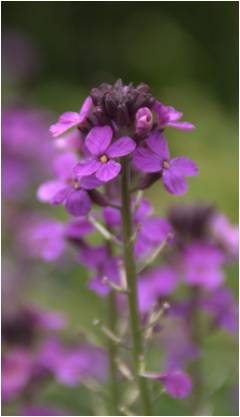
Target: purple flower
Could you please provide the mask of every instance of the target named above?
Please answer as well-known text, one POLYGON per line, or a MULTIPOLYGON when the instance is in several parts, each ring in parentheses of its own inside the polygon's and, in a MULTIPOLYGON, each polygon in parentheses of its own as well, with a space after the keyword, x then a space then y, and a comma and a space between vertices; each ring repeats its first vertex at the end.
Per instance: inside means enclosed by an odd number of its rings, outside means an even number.
POLYGON ((138 231, 137 234, 134 248, 136 256, 146 256, 159 245, 166 239, 170 236, 172 232, 172 228, 169 222, 166 220, 156 216, 146 217, 141 223, 137 224, 138 231))
POLYGON ((104 351, 90 344, 85 344, 74 347, 69 347, 65 346, 57 339, 51 339, 45 340, 38 353, 38 361, 39 365, 53 373, 59 383, 70 386, 76 386, 80 384, 82 380, 90 378, 105 379, 107 367, 107 359, 104 351))
POLYGON ((141 171, 149 173, 160 172, 162 176, 163 183, 168 192, 178 195, 184 194, 188 190, 188 186, 185 177, 190 176, 196 176, 198 173, 198 169, 195 162, 185 157, 178 157, 170 160, 170 155, 166 139, 162 133, 157 131, 150 134, 144 145, 139 147, 134 153, 133 160, 133 165, 141 171))
POLYGON ((221 269, 224 259, 224 254, 217 248, 211 244, 206 243, 196 242, 186 248, 182 256, 183 270, 183 274, 185 282, 192 285, 199 285, 211 289, 218 287, 223 281, 224 275, 221 269))
POLYGON ((188 323, 188 316, 181 317, 177 311, 173 311, 172 305, 171 305, 164 325, 161 330, 160 337, 160 343, 164 350, 165 354, 165 368, 169 371, 179 369, 183 369, 188 363, 190 361, 195 360, 199 356, 200 352, 199 348, 192 343, 188 323))
POLYGON ((32 359, 28 352, 22 349, 16 349, 9 352, 3 357, 2 364, 2 396, 3 400, 10 400, 19 394, 26 386, 30 380, 32 373, 33 366, 32 359))
POLYGON ((169 295, 176 288, 178 281, 178 276, 175 270, 171 267, 167 266, 162 266, 164 267, 159 267, 144 274, 140 277, 138 284, 138 291, 139 307, 141 312, 145 313, 151 310, 161 297, 169 295))
POLYGON ((232 294, 229 289, 222 287, 204 296, 201 302, 201 307, 209 313, 209 314, 213 316, 215 323, 219 326, 232 333, 238 332, 238 307, 236 302, 232 294))
POLYGON ((88 287, 99 295, 101 296, 105 296, 109 293, 111 289, 109 285, 104 282, 104 277, 116 284, 119 284, 120 280, 119 268, 118 263, 118 258, 113 256, 109 255, 105 246, 101 246, 93 247, 85 245, 81 248, 80 253, 80 259, 81 263, 95 272, 96 274, 89 282, 88 287))
POLYGON ((62 114, 59 118, 58 122, 50 127, 50 131, 53 137, 57 137, 62 135, 68 131, 69 130, 75 127, 82 126, 85 122, 91 109, 93 103, 91 97, 87 97, 84 102, 79 112, 80 113, 74 112, 66 112, 62 114))
POLYGON ((25 253, 29 256, 43 259, 48 262, 54 261, 60 257, 64 251, 65 247, 64 232, 64 224, 51 219, 39 218, 33 218, 23 223, 24 227, 22 227, 18 237, 19 241, 19 244, 23 246, 25 253))
POLYGON ((145 133, 151 130, 153 123, 153 116, 151 110, 147 107, 143 107, 137 110, 135 117, 135 126, 136 132, 141 133, 141 132, 145 133))
POLYGON ((150 379, 157 380, 161 382, 166 390, 166 391, 171 397, 176 398, 182 399, 186 397, 191 394, 192 388, 192 382, 188 374, 181 370, 176 370, 164 374, 150 373, 144 373, 143 376, 150 379))
POLYGON ((100 181, 93 176, 81 178, 80 177, 76 178, 72 173, 72 167, 76 160, 73 154, 65 154, 55 160, 55 170, 58 175, 58 179, 45 182, 38 188, 37 195, 39 200, 43 202, 48 202, 54 205, 64 204, 67 211, 72 215, 77 217, 86 215, 91 210, 91 200, 87 191, 92 190, 102 185, 100 181))
POLYGON ((154 105, 154 109, 157 114, 158 118, 159 127, 162 128, 168 127, 172 127, 185 131, 189 131, 194 129, 195 127, 192 123, 188 122, 179 121, 183 115, 184 114, 178 111, 174 108, 170 106, 167 106, 163 104, 158 101, 156 101, 154 105))
POLYGON ((93 232, 95 230, 94 229, 92 225, 89 221, 84 218, 79 218, 79 219, 72 221, 68 222, 66 225, 64 233, 65 237, 69 240, 73 242, 81 241, 83 237, 93 232))
POLYGON ((239 231, 237 226, 233 226, 229 221, 226 216, 225 216, 221 214, 216 214, 216 215, 212 217, 210 225, 212 233, 214 234, 214 236, 223 246, 230 254, 231 255, 235 257, 238 255, 239 241, 239 231))
MULTIPOLYGON (((132 198, 131 207, 132 205, 132 210, 134 210, 133 215, 133 220, 136 227, 138 227, 141 223, 145 219, 152 214, 153 210, 151 205, 149 201, 145 199, 141 199, 141 200, 136 206, 136 200, 132 198)), ((103 218, 105 222, 106 225, 111 228, 117 227, 121 226, 121 213, 119 209, 110 207, 104 207, 103 210, 103 218)))
POLYGON ((100 181, 107 182, 111 180, 117 176, 121 170, 121 164, 113 159, 125 156, 133 152, 136 146, 135 142, 129 137, 121 137, 111 144, 113 132, 110 126, 104 126, 102 127, 96 127, 92 128, 86 137, 85 144, 88 152, 90 153, 90 157, 79 162, 74 171, 76 175, 81 177, 95 174, 100 181))
POLYGON ((32 318, 34 319, 35 323, 35 325, 44 330, 57 331, 63 329, 66 325, 66 319, 64 315, 60 313, 53 311, 45 311, 37 309, 33 307, 29 309, 29 313, 32 314, 32 318))

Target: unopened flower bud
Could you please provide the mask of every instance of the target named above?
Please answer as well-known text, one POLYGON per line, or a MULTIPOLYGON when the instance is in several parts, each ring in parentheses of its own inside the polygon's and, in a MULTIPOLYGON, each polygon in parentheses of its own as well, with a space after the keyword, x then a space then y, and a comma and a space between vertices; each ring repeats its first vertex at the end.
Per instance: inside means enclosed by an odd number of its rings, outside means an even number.
POLYGON ((147 107, 141 107, 137 112, 135 118, 135 124, 136 130, 137 132, 142 131, 146 132, 151 130, 153 122, 153 118, 151 110, 147 107))

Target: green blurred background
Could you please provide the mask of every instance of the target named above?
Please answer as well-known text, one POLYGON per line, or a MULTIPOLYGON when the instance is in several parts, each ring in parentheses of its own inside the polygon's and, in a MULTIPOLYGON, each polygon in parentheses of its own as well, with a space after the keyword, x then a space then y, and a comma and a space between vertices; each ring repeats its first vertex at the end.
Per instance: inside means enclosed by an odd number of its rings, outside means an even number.
MULTIPOLYGON (((198 128, 191 133, 182 133, 172 129, 167 131, 172 155, 184 154, 197 161, 200 168, 200 176, 191 180, 188 195, 178 198, 167 194, 158 183, 148 193, 158 212, 163 213, 168 205, 177 200, 181 202, 196 200, 212 203, 229 216, 233 222, 238 222, 238 84, 237 80, 238 68, 238 2, 221 2, 3 2, 3 30, 13 29, 29 37, 37 47, 39 64, 35 76, 28 79, 21 85, 21 94, 27 104, 46 108, 58 114, 64 111, 77 111, 90 88, 104 81, 111 82, 121 77, 125 83, 143 81, 150 85, 153 93, 162 102, 173 106, 184 113, 184 119, 193 122, 198 128)), ((84 328, 94 337, 94 330, 91 325, 93 318, 104 315, 104 303, 86 289, 86 273, 78 267, 68 267, 57 273, 54 265, 45 267, 40 262, 36 267, 34 285, 29 290, 29 297, 45 305, 65 310, 70 318, 72 334, 84 328)), ((233 415, 234 411, 229 409, 229 392, 219 382, 226 372, 230 375, 228 384, 232 385, 231 374, 236 365, 236 355, 231 337, 219 334, 209 340, 206 368, 213 385, 207 388, 214 393, 215 404, 211 407, 206 402, 206 410, 216 415, 233 415)), ((73 392, 52 387, 46 396, 73 410, 81 408, 83 414, 89 409, 84 403, 85 394, 79 397, 73 392)), ((164 399, 161 407, 161 415, 185 415, 180 403, 164 399)), ((236 269, 229 276, 230 285, 236 290, 236 269)), ((7 103, 14 97, 14 86, 3 98, 7 103)), ((47 209, 54 217, 56 210, 47 209)))

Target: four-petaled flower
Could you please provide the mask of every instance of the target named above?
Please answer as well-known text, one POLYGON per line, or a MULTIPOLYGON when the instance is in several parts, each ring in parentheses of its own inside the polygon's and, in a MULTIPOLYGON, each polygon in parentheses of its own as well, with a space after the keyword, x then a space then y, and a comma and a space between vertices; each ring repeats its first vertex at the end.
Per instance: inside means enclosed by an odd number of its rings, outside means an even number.
POLYGON ((173 107, 164 105, 158 101, 156 101, 154 105, 154 111, 156 112, 158 119, 158 123, 160 128, 171 127, 179 129, 185 131, 190 131, 194 129, 195 127, 192 123, 183 121, 179 121, 183 115, 183 113, 178 111, 173 107))
POLYGON ((76 178, 72 173, 72 168, 76 161, 73 154, 69 153, 58 157, 55 162, 55 169, 58 176, 58 180, 51 180, 44 183, 39 187, 37 195, 39 200, 43 202, 48 202, 53 205, 64 204, 67 211, 72 215, 77 217, 87 215, 91 208, 91 200, 87 191, 92 190, 102 185, 102 183, 94 176, 90 176, 82 178, 76 178))
POLYGON ((189 188, 185 179, 186 176, 194 176, 198 174, 198 169, 196 163, 186 157, 178 157, 170 160, 170 155, 166 139, 161 132, 155 131, 148 138, 134 153, 133 158, 133 165, 141 171, 148 173, 154 173, 158 172, 162 174, 163 183, 168 192, 178 195, 185 193, 189 188))
POLYGON ((56 123, 52 125, 51 124, 50 131, 53 137, 58 137, 62 135, 71 129, 80 126, 84 124, 91 109, 93 103, 91 97, 87 97, 84 102, 79 112, 80 113, 74 112, 66 112, 62 114, 59 118, 57 123, 56 123))
POLYGON ((156 380, 162 383, 167 393, 174 398, 178 398, 182 399, 186 397, 191 394, 192 388, 192 383, 191 379, 187 373, 181 370, 175 370, 165 373, 159 373, 146 372, 141 376, 151 379, 156 380))
POLYGON ((98 179, 104 182, 107 182, 118 176, 118 175, 121 170, 121 164, 113 159, 125 156, 133 152, 136 146, 135 142, 129 136, 121 137, 111 144, 113 133, 111 126, 104 126, 102 127, 96 127, 92 128, 86 137, 85 142, 86 148, 90 155, 88 158, 84 159, 77 164, 74 171, 76 175, 81 177, 95 174, 98 179))

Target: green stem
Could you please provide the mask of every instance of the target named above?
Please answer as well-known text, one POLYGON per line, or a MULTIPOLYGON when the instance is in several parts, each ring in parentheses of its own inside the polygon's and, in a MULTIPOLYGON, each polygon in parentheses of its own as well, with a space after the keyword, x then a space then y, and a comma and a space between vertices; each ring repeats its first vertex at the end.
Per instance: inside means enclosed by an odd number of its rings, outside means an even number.
MULTIPOLYGON (((202 398, 202 383, 203 385, 202 376, 202 372, 201 359, 197 357, 191 365, 190 370, 192 376, 193 384, 193 390, 192 395, 190 401, 190 406, 192 415, 199 415, 201 406, 202 398)), ((191 291, 191 302, 192 304, 190 322, 190 328, 192 341, 194 345, 201 349, 202 337, 202 327, 198 304, 200 296, 200 289, 197 287, 193 287, 191 291)))
MULTIPOLYGON (((118 385, 117 372, 118 374, 116 362, 117 352, 117 346, 112 342, 114 341, 109 340, 108 345, 109 366, 110 382, 111 399, 110 408, 110 415, 115 416, 119 414, 118 407, 118 385)), ((112 290, 108 296, 108 305, 109 327, 111 331, 115 334, 116 330, 117 320, 116 297, 112 290)))
POLYGON ((121 212, 122 216, 123 238, 124 261, 128 288, 128 300, 130 324, 132 337, 132 349, 134 369, 135 377, 139 388, 143 409, 144 415, 151 415, 151 406, 147 383, 145 379, 139 375, 143 358, 143 343, 140 328, 140 323, 138 307, 137 292, 136 281, 137 279, 136 266, 134 257, 132 237, 132 221, 131 206, 129 177, 130 175, 130 166, 127 158, 123 158, 122 164, 121 187, 121 197, 122 203, 121 212))

